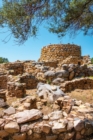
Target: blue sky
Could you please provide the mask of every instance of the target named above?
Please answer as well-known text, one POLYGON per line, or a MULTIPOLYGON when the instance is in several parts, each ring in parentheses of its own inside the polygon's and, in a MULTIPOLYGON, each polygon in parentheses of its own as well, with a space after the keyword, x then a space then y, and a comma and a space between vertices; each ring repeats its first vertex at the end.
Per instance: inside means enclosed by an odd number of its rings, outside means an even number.
POLYGON ((25 42, 26 43, 20 46, 16 45, 15 46, 14 38, 11 38, 9 42, 5 44, 2 40, 6 39, 4 38, 10 33, 1 33, 7 31, 7 29, 1 29, 0 27, 0 57, 5 57, 9 59, 9 61, 13 62, 17 60, 38 60, 40 56, 41 48, 44 46, 46 46, 50 44, 60 44, 58 43, 64 44, 71 43, 76 44, 80 46, 81 46, 82 50, 82 55, 90 55, 90 57, 93 57, 93 36, 85 36, 81 33, 76 36, 73 38, 72 38, 68 35, 64 37, 61 39, 58 38, 57 35, 55 35, 51 33, 50 33, 42 26, 41 28, 40 26, 39 32, 36 38, 30 38, 25 42))
POLYGON ((38 34, 36 38, 30 38, 25 42, 26 43, 20 46, 16 45, 15 46, 14 38, 11 38, 9 42, 5 44, 2 40, 6 39, 4 38, 10 33, 1 33, 5 31, 5 29, 0 30, 0 56, 3 57, 5 57, 9 59, 9 61, 14 62, 12 61, 21 60, 38 60, 40 56, 41 48, 44 46, 46 46, 50 44, 56 44, 60 43, 64 44, 71 43, 76 44, 80 46, 81 46, 82 51, 82 55, 90 55, 90 57, 93 57, 93 36, 85 36, 81 33, 76 36, 73 38, 72 38, 68 35, 61 39, 58 38, 57 35, 55 35, 51 33, 50 33, 45 29, 42 27, 41 27, 38 34))

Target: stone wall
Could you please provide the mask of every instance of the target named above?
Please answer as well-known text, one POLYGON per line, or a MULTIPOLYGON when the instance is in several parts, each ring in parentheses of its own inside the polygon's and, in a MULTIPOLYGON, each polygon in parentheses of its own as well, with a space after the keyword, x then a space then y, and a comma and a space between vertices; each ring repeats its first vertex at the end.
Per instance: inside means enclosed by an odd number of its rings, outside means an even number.
POLYGON ((23 74, 24 70, 24 63, 22 62, 15 62, 13 63, 8 63, 4 65, 5 69, 9 72, 7 73, 13 75, 23 74))
POLYGON ((19 98, 25 97, 24 96, 26 93, 26 84, 24 83, 12 82, 8 82, 7 85, 8 95, 11 96, 15 96, 19 98))
POLYGON ((31 74, 24 73, 21 77, 20 75, 20 81, 21 83, 25 83, 26 85, 26 89, 33 89, 37 87, 37 85, 38 81, 36 77, 31 74))
POLYGON ((72 56, 77 58, 78 59, 82 58, 81 57, 81 47, 76 45, 67 44, 61 45, 63 44, 53 44, 55 45, 50 45, 43 47, 41 52, 41 56, 39 60, 41 63, 42 61, 45 62, 50 61, 48 62, 54 61, 58 61, 59 62, 64 60, 68 57, 72 56))
POLYGON ((65 83, 61 84, 60 88, 61 86, 61 88, 64 92, 68 92, 73 90, 76 89, 93 89, 93 79, 86 78, 80 78, 82 79, 77 79, 70 81, 66 81, 65 83))
POLYGON ((7 89, 7 75, 3 74, 0 74, 0 89, 7 89))

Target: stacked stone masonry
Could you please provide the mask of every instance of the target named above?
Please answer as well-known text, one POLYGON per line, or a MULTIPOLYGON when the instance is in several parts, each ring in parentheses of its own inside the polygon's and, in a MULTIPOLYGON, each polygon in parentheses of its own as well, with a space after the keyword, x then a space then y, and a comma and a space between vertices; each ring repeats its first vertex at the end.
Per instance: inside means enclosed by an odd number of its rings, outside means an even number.
POLYGON ((76 89, 93 89, 93 80, 88 78, 80 78, 82 79, 77 79, 70 81, 66 81, 65 83, 61 84, 60 88, 65 92, 69 92, 76 89))
POLYGON ((63 44, 53 44, 55 45, 50 45, 42 48, 40 60, 39 58, 39 61, 47 62, 48 61, 52 62, 50 61, 58 61, 59 62, 64 60, 68 57, 72 56, 78 58, 82 57, 81 56, 81 47, 76 45, 67 44, 61 45, 63 44))
POLYGON ((70 63, 79 64, 87 64, 91 63, 90 57, 89 55, 87 56, 81 56, 81 47, 73 44, 69 44, 70 43, 66 44, 54 44, 43 47, 41 51, 41 55, 39 60, 37 61, 42 62, 46 63, 45 64, 45 65, 50 66, 57 67, 57 63, 58 65, 67 64, 72 64, 70 63), (52 62, 52 66, 51 64, 52 62))

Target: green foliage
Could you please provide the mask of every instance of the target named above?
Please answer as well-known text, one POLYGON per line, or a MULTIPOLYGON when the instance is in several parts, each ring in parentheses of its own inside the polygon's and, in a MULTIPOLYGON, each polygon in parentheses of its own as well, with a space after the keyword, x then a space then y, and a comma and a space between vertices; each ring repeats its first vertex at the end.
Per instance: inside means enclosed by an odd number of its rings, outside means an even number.
POLYGON ((3 27, 7 25, 11 31, 11 32, 18 41, 20 43, 24 43, 29 37, 36 36, 39 26, 43 24, 41 23, 48 24, 48 28, 50 32, 55 33, 60 37, 64 36, 67 33, 71 33, 71 34, 81 30, 83 31, 85 35, 88 34, 92 34, 93 36, 93 0, 42 0, 1 0, 3 1, 3 5, 0 9, 0 26, 3 27))
POLYGON ((8 63, 10 61, 6 58, 0 57, 0 63, 8 63))
POLYGON ((93 65, 93 58, 91 58, 91 62, 93 65))
POLYGON ((47 84, 51 84, 52 80, 51 82, 51 79, 47 79, 47 84))

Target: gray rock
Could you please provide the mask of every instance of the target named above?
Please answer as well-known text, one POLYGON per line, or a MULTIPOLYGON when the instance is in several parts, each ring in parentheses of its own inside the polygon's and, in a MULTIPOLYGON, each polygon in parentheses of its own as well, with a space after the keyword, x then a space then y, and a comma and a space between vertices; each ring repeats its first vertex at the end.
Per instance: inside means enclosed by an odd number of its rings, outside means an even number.
POLYGON ((54 77, 55 76, 55 72, 53 71, 48 71, 44 73, 44 76, 47 77, 54 77))
POLYGON ((58 85, 59 85, 59 84, 64 82, 64 79, 60 78, 57 78, 53 80, 52 83, 58 85))
POLYGON ((32 109, 30 110, 25 110, 21 112, 19 112, 13 115, 13 117, 17 119, 17 122, 20 123, 18 124, 23 123, 35 120, 42 118, 42 112, 36 109, 32 109))
POLYGON ((67 64, 63 64, 62 66, 63 70, 67 70, 68 69, 68 65, 67 64))
POLYGON ((9 109, 4 110, 4 113, 8 115, 14 114, 15 112, 15 108, 11 107, 7 108, 9 109))
POLYGON ((4 99, 0 99, 0 107, 5 107, 7 105, 5 101, 4 103, 4 99))
POLYGON ((40 98, 46 99, 50 102, 52 102, 56 100, 60 97, 65 95, 64 92, 61 91, 57 85, 55 89, 56 90, 53 90, 51 85, 47 84, 43 84, 45 85, 38 85, 38 88, 37 93, 40 98))

